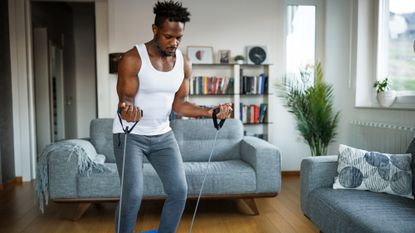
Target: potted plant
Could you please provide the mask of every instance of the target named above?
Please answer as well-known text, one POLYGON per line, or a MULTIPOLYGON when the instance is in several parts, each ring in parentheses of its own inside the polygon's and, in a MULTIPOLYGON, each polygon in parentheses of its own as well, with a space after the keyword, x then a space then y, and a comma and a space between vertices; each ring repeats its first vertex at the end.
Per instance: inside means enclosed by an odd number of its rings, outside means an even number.
POLYGON ((374 88, 376 89, 377 95, 377 100, 380 106, 383 107, 389 107, 395 102, 396 98, 396 91, 390 89, 392 85, 391 82, 388 78, 386 78, 382 80, 377 80, 374 84, 374 88))
POLYGON ((245 60, 245 57, 241 55, 238 55, 234 57, 234 59, 235 63, 240 64, 244 64, 245 60))
POLYGON ((282 97, 285 101, 285 107, 294 115, 296 122, 296 127, 304 139, 308 144, 310 148, 312 156, 326 155, 328 146, 334 139, 336 135, 336 129, 338 125, 338 121, 340 112, 335 112, 333 109, 333 91, 332 87, 323 81, 323 74, 320 63, 318 63, 315 70, 316 78, 314 85, 306 88, 300 88, 296 86, 284 84, 282 97))

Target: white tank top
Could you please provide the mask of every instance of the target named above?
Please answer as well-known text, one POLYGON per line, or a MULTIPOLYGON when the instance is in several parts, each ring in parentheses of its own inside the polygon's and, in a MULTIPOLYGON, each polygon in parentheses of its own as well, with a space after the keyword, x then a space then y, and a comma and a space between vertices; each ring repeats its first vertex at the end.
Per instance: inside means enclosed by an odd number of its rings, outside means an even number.
MULTIPOLYGON (((143 110, 143 116, 131 132, 132 134, 145 135, 157 135, 165 133, 171 130, 169 122, 169 116, 172 109, 172 105, 175 95, 182 83, 184 78, 184 72, 183 57, 181 51, 177 49, 176 52, 176 60, 173 69, 167 72, 156 70, 153 66, 150 60, 145 44, 140 44, 135 46, 141 58, 141 67, 138 73, 139 85, 139 90, 135 97, 135 105, 143 110)), ((113 133, 124 133, 123 132, 117 113, 113 123, 113 133)), ((130 129, 134 124, 133 122, 128 123, 122 119, 124 128, 128 125, 130 129)))

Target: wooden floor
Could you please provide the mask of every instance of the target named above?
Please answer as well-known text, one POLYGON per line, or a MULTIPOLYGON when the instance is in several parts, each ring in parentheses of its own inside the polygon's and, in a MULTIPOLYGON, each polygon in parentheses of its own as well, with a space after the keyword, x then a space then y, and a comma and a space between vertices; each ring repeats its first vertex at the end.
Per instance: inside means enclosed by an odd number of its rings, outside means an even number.
MULTIPOLYGON (((261 198, 256 200, 260 215, 254 216, 249 214, 249 209, 243 206, 243 202, 231 200, 202 200, 200 204, 199 209, 193 230, 194 233, 276 233, 298 233, 319 232, 315 225, 308 220, 302 213, 300 209, 300 184, 298 176, 288 175, 282 178, 282 190, 278 196, 273 198, 261 198)), ((23 232, 29 233, 114 233, 114 219, 115 203, 106 203, 92 206, 80 220, 76 222, 69 220, 76 206, 72 204, 63 204, 49 203, 43 215, 34 204, 33 194, 34 192, 33 183, 28 182, 21 185, 12 185, 0 192, 0 232, 5 233, 23 232)), ((145 231, 157 228, 162 205, 162 201, 144 201, 137 220, 136 231, 145 231)), ((195 201, 188 201, 184 214, 178 230, 179 233, 187 233, 190 225, 193 211, 195 207, 195 201)))

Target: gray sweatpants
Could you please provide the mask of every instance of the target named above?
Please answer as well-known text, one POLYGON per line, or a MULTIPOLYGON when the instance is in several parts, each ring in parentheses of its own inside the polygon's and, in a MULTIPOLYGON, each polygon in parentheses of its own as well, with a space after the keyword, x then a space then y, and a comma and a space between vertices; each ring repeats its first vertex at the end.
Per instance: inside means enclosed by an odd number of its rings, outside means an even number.
MULTIPOLYGON (((187 196, 187 185, 182 158, 178 146, 177 142, 172 131, 170 131, 164 134, 153 136, 147 136, 130 134, 127 136, 125 169, 124 173, 123 196, 120 226, 120 233, 133 233, 143 194, 143 156, 146 156, 149 161, 156 171, 162 182, 164 190, 167 195, 162 211, 159 228, 159 233, 175 233, 179 223, 184 209, 187 196)), ((124 142, 124 134, 114 134, 113 137, 115 157, 118 171, 121 179, 122 169, 122 161, 124 142)), ((119 204, 116 211, 116 230, 117 228, 119 204)))

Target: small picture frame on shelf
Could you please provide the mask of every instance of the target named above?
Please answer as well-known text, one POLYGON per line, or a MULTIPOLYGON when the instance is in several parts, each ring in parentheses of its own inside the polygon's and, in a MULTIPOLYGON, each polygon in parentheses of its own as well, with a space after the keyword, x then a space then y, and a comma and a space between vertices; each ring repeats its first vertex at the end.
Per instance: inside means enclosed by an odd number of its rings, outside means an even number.
POLYGON ((123 53, 119 52, 115 53, 110 53, 109 56, 109 73, 114 74, 116 74, 118 71, 118 63, 119 61, 122 57, 123 53))
POLYGON ((212 64, 213 62, 213 47, 209 46, 188 46, 187 49, 187 55, 190 60, 193 64, 212 64))
POLYGON ((220 50, 218 51, 219 63, 224 64, 229 64, 231 60, 231 51, 229 50, 220 50))

